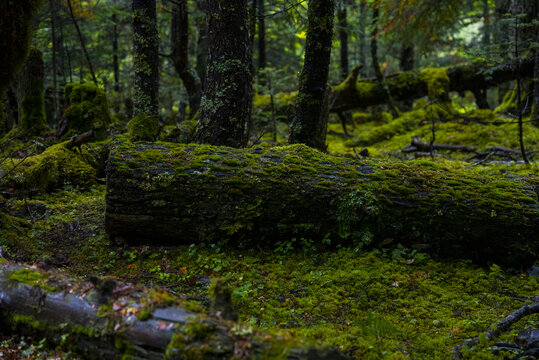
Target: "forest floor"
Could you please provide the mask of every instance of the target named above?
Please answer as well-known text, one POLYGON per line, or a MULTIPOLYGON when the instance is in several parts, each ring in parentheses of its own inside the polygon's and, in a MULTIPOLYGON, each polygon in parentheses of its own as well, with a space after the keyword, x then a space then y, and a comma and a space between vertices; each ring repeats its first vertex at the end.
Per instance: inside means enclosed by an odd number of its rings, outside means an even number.
MULTIPOLYGON (((389 247, 364 249, 335 247, 330 240, 321 245, 302 238, 276 242, 272 248, 239 249, 223 243, 170 247, 149 244, 138 246, 111 243, 104 230, 105 186, 100 185, 85 189, 77 189, 66 183, 63 188, 24 199, 10 198, 4 210, 15 219, 10 227, 0 229, 0 244, 11 260, 36 264, 41 267, 60 267, 70 275, 84 277, 91 275, 107 276, 144 285, 165 287, 171 294, 188 298, 190 309, 207 313, 209 304, 208 286, 211 278, 220 277, 228 279, 240 321, 254 329, 284 333, 303 342, 336 347, 357 359, 448 359, 454 345, 485 332, 489 327, 525 304, 539 301, 539 277, 528 275, 528 269, 503 269, 496 264, 480 267, 466 260, 433 259, 425 252, 400 246, 397 238, 389 247)), ((371 156, 393 156, 407 158, 399 151, 409 144, 412 135, 422 136, 428 143, 432 128, 429 123, 402 126, 398 119, 373 126, 366 121, 349 128, 352 136, 344 136, 340 123, 329 124, 329 153, 357 157, 349 144, 363 141, 371 156)), ((437 142, 481 146, 499 145, 516 148, 515 138, 506 136, 507 128, 472 124, 464 131, 463 124, 443 123, 438 126, 437 142)), ((77 358, 69 353, 48 353, 44 339, 0 338, 0 358, 10 359, 29 358, 77 358)), ((479 344, 463 354, 465 358, 484 359, 501 359, 510 353, 497 351, 493 346, 496 341, 513 342, 516 335, 525 328, 539 328, 539 313, 522 319, 507 332, 492 341, 483 338, 479 344)), ((454 166, 487 173, 539 174, 538 167, 505 162, 494 164, 454 161, 454 166)), ((537 147, 539 137, 537 128, 528 127, 526 141, 537 147)), ((447 154, 443 156, 462 159, 470 154, 447 154)))

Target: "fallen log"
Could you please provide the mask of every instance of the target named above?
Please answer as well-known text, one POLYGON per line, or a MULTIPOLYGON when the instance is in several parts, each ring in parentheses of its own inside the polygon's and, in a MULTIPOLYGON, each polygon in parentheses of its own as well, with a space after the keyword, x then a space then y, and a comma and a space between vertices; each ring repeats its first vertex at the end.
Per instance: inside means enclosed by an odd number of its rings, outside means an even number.
POLYGON ((235 149, 202 145, 124 143, 116 145, 110 156, 107 169, 106 228, 112 239, 122 238, 130 242, 166 242, 174 244, 210 243, 223 240, 246 245, 271 245, 280 240, 301 237, 318 241, 329 238, 336 242, 376 245, 390 238, 403 245, 427 248, 433 255, 467 258, 483 263, 491 261, 520 266, 534 261, 539 251, 539 243, 534 240, 539 230, 539 210, 535 185, 537 177, 515 180, 479 175, 471 171, 450 169, 446 166, 427 161, 397 162, 355 161, 326 155, 303 145, 270 148, 235 149))
POLYGON ((478 150, 474 146, 466 145, 441 144, 434 143, 432 144, 423 142, 418 139, 419 138, 414 136, 410 145, 406 148, 401 151, 406 153, 426 151, 435 150, 443 150, 461 152, 475 152, 478 150))
MULTIPOLYGON (((488 88, 514 79, 516 72, 513 64, 508 64, 489 69, 481 62, 459 65, 451 67, 434 69, 425 69, 419 72, 403 72, 385 77, 387 85, 393 98, 400 101, 417 99, 426 96, 436 99, 436 92, 440 91, 442 87, 447 87, 446 91, 456 91, 475 90, 488 88)), ((340 84, 333 88, 333 96, 330 111, 336 113, 359 108, 364 108, 385 103, 387 98, 382 88, 375 79, 357 81, 358 72, 352 72, 350 76, 340 84)), ((526 60, 521 65, 521 77, 533 77, 534 60, 526 60)))
MULTIPOLYGON (((248 359, 254 354, 262 358, 307 360, 311 348, 304 345, 295 345, 294 340, 257 332, 246 326, 217 317, 194 313, 185 309, 181 298, 175 297, 160 289, 149 289, 109 279, 94 279, 90 282, 68 277, 56 271, 45 272, 37 268, 10 263, 0 257, 0 334, 18 334, 46 338, 50 347, 60 347, 85 359, 164 359, 227 359, 231 358, 248 359)), ((328 355, 319 359, 348 359, 339 352, 328 349, 315 349, 328 355)))

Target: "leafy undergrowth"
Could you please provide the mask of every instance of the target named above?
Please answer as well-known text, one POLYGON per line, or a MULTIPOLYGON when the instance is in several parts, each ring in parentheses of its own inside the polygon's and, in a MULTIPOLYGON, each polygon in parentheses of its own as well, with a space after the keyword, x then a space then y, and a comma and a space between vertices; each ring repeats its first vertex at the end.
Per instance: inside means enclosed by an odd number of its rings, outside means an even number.
MULTIPOLYGON (((331 248, 328 244, 318 245, 307 239, 292 239, 275 243, 275 248, 233 249, 223 244, 201 244, 181 247, 135 246, 111 244, 104 233, 104 186, 98 186, 84 192, 68 189, 26 200, 13 200, 8 210, 7 224, 0 232, 0 244, 12 259, 48 266, 58 266, 75 275, 86 276, 90 274, 109 275, 133 282, 165 286, 174 294, 189 296, 187 306, 196 311, 208 311, 209 300, 208 289, 210 278, 220 277, 228 280, 240 320, 253 327, 270 331, 286 331, 297 338, 337 347, 358 359, 448 359, 454 345, 479 334, 527 302, 538 301, 539 280, 521 270, 505 270, 492 263, 489 268, 480 268, 466 261, 438 261, 419 251, 396 246, 391 249, 369 249, 331 248)), ((494 341, 484 341, 464 354, 466 358, 493 359, 503 358, 503 354, 493 354, 491 347, 494 341)), ((539 316, 535 315, 523 319, 495 341, 509 341, 522 329, 539 326, 539 316)))

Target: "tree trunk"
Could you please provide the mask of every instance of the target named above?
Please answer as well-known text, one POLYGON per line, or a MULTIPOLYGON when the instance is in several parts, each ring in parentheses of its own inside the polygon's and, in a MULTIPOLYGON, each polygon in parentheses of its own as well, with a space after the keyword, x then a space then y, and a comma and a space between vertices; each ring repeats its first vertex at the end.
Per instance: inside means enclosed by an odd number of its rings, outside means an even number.
MULTIPOLYGON (((119 92, 120 90, 120 76, 119 63, 118 50, 119 52, 118 45, 118 17, 116 13, 112 14, 113 30, 113 41, 112 45, 113 51, 113 62, 114 84, 114 91, 119 92)), ((116 112, 120 111, 118 109, 116 112)))
POLYGON ((132 4, 133 14, 134 42, 135 87, 134 100, 134 115, 143 114, 157 118, 158 114, 159 65, 159 39, 157 30, 156 11, 156 0, 133 0, 132 4))
POLYGON ((250 120, 252 99, 252 60, 249 41, 246 0, 207 0, 208 28, 209 32, 208 61, 209 65, 204 93, 200 108, 200 119, 198 131, 195 137, 196 142, 235 147, 242 147, 246 145, 248 139, 246 127, 250 120))
POLYGON ((35 135, 39 135, 48 130, 45 113, 44 86, 44 69, 42 53, 36 48, 32 48, 29 54, 25 65, 19 75, 17 86, 17 96, 19 120, 18 127, 24 132, 20 134, 26 137, 35 135))
MULTIPOLYGON (((196 23, 199 30, 199 34, 197 42, 197 55, 196 71, 200 80, 202 90, 204 90, 204 86, 206 81, 207 67, 208 51, 208 32, 206 19, 205 15, 197 17, 196 23)), ((206 0, 201 0, 196 2, 198 7, 199 11, 206 13, 206 0)))
MULTIPOLYGON (((516 71, 514 64, 506 64, 492 69, 485 75, 485 65, 478 63, 449 67, 446 72, 449 79, 449 91, 461 91, 479 89, 495 86, 514 79, 516 71)), ((383 104, 387 101, 383 87, 378 84, 376 80, 372 79, 357 82, 355 78, 350 77, 333 89, 334 98, 331 111, 337 112, 383 104)), ((430 69, 426 69, 420 72, 404 72, 385 77, 391 96, 397 100, 417 99, 428 95, 428 82, 430 69)), ((529 78, 533 77, 534 59, 521 62, 520 70, 522 78, 529 78)))
POLYGON ((366 0, 360 0, 360 8, 359 31, 359 61, 360 71, 361 77, 365 77, 367 74, 366 51, 367 15, 367 11, 366 0))
POLYGON ((58 116, 58 101, 57 78, 57 57, 56 59, 57 51, 57 39, 56 34, 57 12, 55 0, 49 0, 49 5, 51 13, 51 31, 52 53, 52 98, 53 104, 52 119, 48 119, 49 124, 56 124, 58 116))
POLYGON ((522 266, 534 261, 539 251, 539 243, 535 240, 539 227, 538 199, 533 183, 478 175, 466 170, 450 170, 441 165, 417 163, 359 162, 329 156, 303 145, 299 145, 270 149, 237 149, 192 145, 161 144, 157 146, 118 145, 111 154, 108 164, 105 225, 112 239, 120 237, 132 242, 184 244, 225 240, 244 245, 272 245, 277 241, 301 237, 320 241, 328 236, 334 244, 378 245, 387 239, 394 239, 394 244, 421 247, 436 256, 470 258, 480 263, 493 262, 522 266))
POLYGON ((403 45, 401 49, 400 60, 400 67, 401 71, 413 71, 414 69, 415 53, 414 46, 412 45, 403 45))
POLYGON ((339 38, 341 43, 340 50, 340 67, 342 80, 346 79, 349 73, 348 36, 347 10, 343 0, 339 2, 338 19, 338 28, 339 38))
MULTIPOLYGON (((77 31, 78 36, 83 52, 85 56, 90 73, 92 77, 93 82, 97 85, 98 84, 90 57, 86 47, 86 43, 77 21, 74 15, 71 0, 67 0, 68 5, 71 19, 77 31)), ((82 70, 82 65, 81 67, 81 72, 80 81, 83 81, 82 70)))
POLYGON ((259 69, 263 69, 267 67, 266 52, 266 36, 265 16, 264 18, 265 12, 265 0, 258 0, 259 4, 258 9, 258 41, 259 69))
MULTIPOLYGON (((56 271, 47 272, 7 262, 0 257, 0 330, 6 334, 17 333, 46 339, 49 347, 58 347, 71 352, 84 359, 106 360, 111 359, 190 359, 201 354, 207 359, 223 359, 234 358, 236 342, 249 343, 248 349, 262 358, 269 358, 279 349, 287 349, 291 354, 301 354, 293 359, 305 360, 307 348, 259 332, 250 332, 244 335, 235 335, 233 328, 241 329, 241 325, 215 317, 191 312, 182 307, 183 299, 158 288, 148 289, 110 279, 91 278, 84 282, 75 278, 69 278, 56 271), (193 335, 193 329, 199 330, 193 335)), ((219 310, 224 306, 218 300, 220 295, 227 302, 230 290, 225 287, 218 290, 212 309, 219 310)), ((337 359, 328 356, 319 359, 334 359, 347 360, 337 352, 337 359)))
POLYGON ((380 67, 377 51, 378 46, 377 43, 378 31, 377 24, 379 16, 379 8, 375 7, 373 10, 372 26, 371 33, 371 56, 373 68, 378 82, 384 91, 389 109, 393 116, 395 118, 399 116, 399 112, 394 102, 390 91, 380 67))
POLYGON ((308 23, 304 67, 299 78, 299 91, 296 101, 296 116, 291 128, 291 134, 289 140, 290 144, 302 143, 323 151, 326 151, 326 135, 329 110, 328 101, 329 96, 328 77, 332 45, 334 12, 335 6, 334 0, 310 0, 308 8, 308 23))
POLYGON ((172 54, 171 58, 176 71, 181 79, 188 93, 190 110, 190 117, 192 117, 197 113, 200 106, 201 97, 202 90, 200 81, 195 72, 191 68, 189 64, 188 53, 188 43, 189 39, 188 28, 189 30, 187 3, 186 1, 180 1, 175 7, 172 13, 171 34, 172 54))
POLYGON ((0 97, 4 95, 22 66, 28 54, 30 47, 33 28, 33 21, 41 6, 42 1, 28 0, 19 0, 15 1, 0 1, 0 33, 2 37, 0 44, 0 97))

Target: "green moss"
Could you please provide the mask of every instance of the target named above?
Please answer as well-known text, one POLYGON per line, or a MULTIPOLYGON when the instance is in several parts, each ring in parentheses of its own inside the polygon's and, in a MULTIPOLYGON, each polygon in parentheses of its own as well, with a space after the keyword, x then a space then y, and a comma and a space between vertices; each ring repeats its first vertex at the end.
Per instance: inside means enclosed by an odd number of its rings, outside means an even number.
POLYGON ((130 141, 150 141, 155 140, 158 135, 160 130, 158 120, 154 117, 141 113, 132 118, 127 124, 129 137, 130 141))
POLYGON ((502 103, 493 111, 497 114, 499 113, 503 114, 506 113, 512 109, 516 108, 517 88, 516 84, 515 84, 512 89, 505 94, 502 103))
POLYGON ((75 150, 70 150, 65 147, 66 143, 61 143, 50 147, 41 154, 29 157, 25 159, 19 159, 3 163, 0 167, 5 173, 10 175, 0 179, 0 184, 5 185, 9 185, 27 190, 37 190, 42 191, 51 190, 62 186, 68 184, 79 187, 88 187, 97 183, 96 174, 96 170, 88 163, 95 163, 95 160, 91 154, 86 151, 82 151, 82 154, 75 150))
POLYGON ((112 120, 108 102, 105 92, 94 84, 90 82, 85 83, 77 83, 67 84, 64 90, 64 94, 67 104, 63 117, 66 125, 66 129, 63 138, 66 138, 92 130, 96 131, 96 141, 104 140, 108 135, 108 128, 112 120))
POLYGON ((443 101, 447 101, 449 98, 449 78, 447 75, 447 68, 426 68, 421 70, 419 74, 419 78, 427 84, 428 93, 429 99, 437 99, 443 101))
POLYGON ((47 279, 47 275, 40 273, 36 270, 32 269, 20 269, 11 273, 9 278, 14 281, 25 284, 39 287, 49 292, 54 292, 58 290, 54 287, 50 286, 46 284, 47 279))

